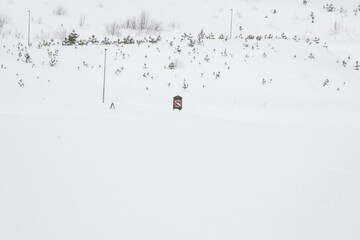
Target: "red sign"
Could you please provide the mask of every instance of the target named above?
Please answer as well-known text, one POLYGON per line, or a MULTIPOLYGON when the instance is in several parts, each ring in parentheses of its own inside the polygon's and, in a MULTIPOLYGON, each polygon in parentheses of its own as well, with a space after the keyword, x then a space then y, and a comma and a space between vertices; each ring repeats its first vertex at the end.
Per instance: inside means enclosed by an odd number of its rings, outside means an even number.
POLYGON ((183 110, 182 109, 182 97, 180 96, 175 96, 173 99, 173 109, 183 110))

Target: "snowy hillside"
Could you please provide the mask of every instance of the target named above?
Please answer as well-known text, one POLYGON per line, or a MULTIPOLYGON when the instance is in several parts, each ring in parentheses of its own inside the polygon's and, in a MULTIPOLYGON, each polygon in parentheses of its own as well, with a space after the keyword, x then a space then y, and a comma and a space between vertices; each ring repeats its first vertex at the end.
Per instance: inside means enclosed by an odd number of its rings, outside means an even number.
POLYGON ((44 239, 194 239, 231 239, 358 240, 360 236, 360 189, 360 1, 277 0, 271 1, 250 0, 226 1, 209 0, 189 1, 134 0, 130 2, 110 0, 98 1, 49 1, 1 0, 0 8, 0 239, 44 239), (183 96, 183 110, 173 110, 173 98, 177 95, 183 96), (30 46, 28 46, 28 19, 30 15, 30 46), (102 102, 104 73, 105 77, 105 103, 102 102))

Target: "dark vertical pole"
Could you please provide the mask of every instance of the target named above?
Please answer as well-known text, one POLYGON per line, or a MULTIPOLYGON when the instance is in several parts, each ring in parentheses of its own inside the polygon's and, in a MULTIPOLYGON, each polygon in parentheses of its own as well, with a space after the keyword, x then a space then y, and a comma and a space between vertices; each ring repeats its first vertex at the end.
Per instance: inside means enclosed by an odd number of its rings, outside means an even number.
POLYGON ((30 48, 30 10, 28 10, 28 45, 30 48))
POLYGON ((104 104, 105 94, 105 83, 106 69, 106 55, 107 49, 105 49, 105 53, 104 66, 104 72, 103 87, 103 102, 104 104))
POLYGON ((231 10, 231 17, 230 30, 230 40, 232 37, 232 25, 233 13, 233 9, 229 9, 231 10))

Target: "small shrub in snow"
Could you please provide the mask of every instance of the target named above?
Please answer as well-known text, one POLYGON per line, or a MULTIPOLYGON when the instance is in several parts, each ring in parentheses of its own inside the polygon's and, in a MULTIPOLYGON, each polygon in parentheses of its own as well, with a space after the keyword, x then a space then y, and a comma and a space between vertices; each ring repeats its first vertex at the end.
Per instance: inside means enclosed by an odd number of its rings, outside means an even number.
POLYGON ((126 38, 125 37, 121 43, 124 44, 134 44, 135 42, 135 41, 129 34, 126 38))
POLYGON ((183 67, 181 66, 183 65, 181 60, 177 59, 176 59, 172 61, 168 64, 168 69, 174 69, 179 67, 183 67))
POLYGON ((79 46, 87 45, 88 43, 88 41, 84 40, 79 40, 78 43, 79 46))
POLYGON ((156 38, 154 38, 150 36, 149 39, 149 43, 155 44, 159 42, 161 39, 161 37, 159 36, 156 38))
POLYGON ((58 60, 56 59, 58 55, 59 51, 60 50, 55 50, 54 53, 52 51, 48 51, 48 55, 50 59, 49 61, 49 65, 52 67, 54 67, 58 62, 58 60))
POLYGON ((347 16, 347 10, 341 7, 339 11, 339 12, 345 16, 347 16))
POLYGON ((185 79, 184 78, 183 87, 182 87, 185 91, 189 86, 189 84, 187 84, 185 79))
POLYGON ((108 39, 110 38, 105 37, 104 38, 101 42, 101 44, 106 45, 110 45, 112 42, 108 39))
POLYGON ((213 74, 215 77, 215 79, 218 79, 220 76, 220 71, 216 72, 218 73, 213 72, 213 74))
POLYGON ((189 39, 188 47, 189 46, 190 47, 194 47, 196 42, 195 40, 191 39, 189 39))
POLYGON ((311 21, 313 24, 315 21, 315 17, 313 12, 310 13, 311 21))
POLYGON ((354 68, 357 72, 358 71, 360 70, 360 66, 359 61, 356 61, 355 66, 354 64, 354 68))
POLYGON ((54 15, 61 16, 67 15, 68 11, 65 7, 61 6, 56 7, 53 11, 54 15))
MULTIPOLYGON (((223 53, 222 51, 221 54, 223 57, 227 57, 228 56, 227 49, 225 49, 223 53)), ((215 50, 215 49, 214 48, 214 50, 215 50)))
POLYGON ((210 61, 210 58, 207 54, 204 58, 205 61, 208 62, 210 61))
POLYGON ((269 35, 265 35, 265 39, 273 39, 274 36, 270 33, 269 35))
POLYGON ((328 3, 322 7, 328 12, 332 12, 336 11, 336 7, 331 3, 331 4, 328 3))
POLYGON ((192 34, 190 32, 189 34, 185 33, 182 35, 181 36, 180 42, 181 41, 191 39, 193 38, 192 34))
POLYGON ((75 45, 78 37, 80 36, 74 31, 76 30, 72 30, 72 31, 68 37, 69 38, 65 38, 65 40, 61 43, 64 45, 70 46, 71 45, 75 45))
POLYGON ((247 40, 251 40, 255 39, 255 36, 253 35, 249 35, 245 38, 245 42, 247 40))
POLYGON ((315 55, 312 53, 310 53, 308 57, 310 59, 315 59, 315 55))
POLYGON ((215 37, 213 33, 212 32, 208 35, 204 37, 207 39, 211 39, 211 40, 215 39, 215 37))
POLYGON ((328 85, 329 84, 329 80, 327 79, 326 79, 323 84, 324 87, 328 85))
POLYGON ((96 35, 92 35, 88 40, 88 42, 94 44, 98 44, 99 42, 95 36, 96 35))
POLYGON ((353 10, 355 16, 357 16, 358 12, 360 12, 360 3, 357 8, 353 10))
POLYGON ((202 44, 204 39, 205 39, 205 34, 203 30, 203 28, 199 34, 198 34, 197 38, 197 42, 198 44, 202 44))
POLYGON ((180 54, 182 50, 181 49, 179 45, 175 48, 175 49, 177 53, 179 53, 180 54))
POLYGON ((176 67, 174 62, 170 62, 168 66, 169 69, 174 69, 176 67))
POLYGON ((24 83, 22 79, 20 79, 18 83, 19 86, 22 87, 24 86, 24 83))
POLYGON ((27 63, 31 63, 31 61, 32 63, 31 58, 28 52, 26 52, 24 56, 25 58, 25 62, 27 63))

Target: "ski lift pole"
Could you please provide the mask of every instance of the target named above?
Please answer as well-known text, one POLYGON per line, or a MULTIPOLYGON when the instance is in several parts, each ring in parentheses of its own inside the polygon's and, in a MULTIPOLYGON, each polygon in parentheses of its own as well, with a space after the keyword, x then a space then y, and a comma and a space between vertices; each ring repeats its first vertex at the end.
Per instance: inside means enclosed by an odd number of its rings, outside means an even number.
POLYGON ((105 94, 105 84, 106 70, 106 55, 107 49, 105 49, 105 53, 104 64, 104 72, 103 87, 103 102, 104 104, 105 94))
POLYGON ((232 23, 233 19, 232 21, 233 17, 233 9, 230 9, 231 13, 231 17, 230 28, 230 40, 232 37, 232 23))
POLYGON ((28 10, 28 45, 30 48, 30 10, 28 10))

